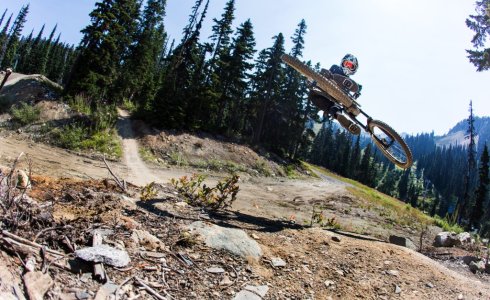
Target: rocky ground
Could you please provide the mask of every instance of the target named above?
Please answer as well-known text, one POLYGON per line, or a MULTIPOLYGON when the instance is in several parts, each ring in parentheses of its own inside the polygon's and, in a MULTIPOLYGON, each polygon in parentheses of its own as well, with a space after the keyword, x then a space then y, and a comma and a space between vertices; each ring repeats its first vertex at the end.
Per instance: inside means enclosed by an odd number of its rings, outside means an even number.
MULTIPOLYGON (((396 213, 364 196, 362 188, 320 172, 316 178, 298 170, 288 174, 278 160, 261 151, 214 137, 149 129, 142 123, 133 124, 122 111, 118 125, 124 150, 123 160, 108 162, 111 170, 125 185, 125 191, 116 183, 100 156, 70 152, 33 141, 33 131, 23 130, 13 132, 5 128, 0 131, 0 164, 12 166, 21 152, 26 153, 15 166, 32 174, 31 186, 27 190, 13 188, 6 173, 2 175, 2 210, 0 246, 0 299, 181 299, 490 299, 489 277, 482 272, 471 273, 462 258, 477 255, 483 248, 432 247, 432 241, 440 229, 431 226, 422 240, 422 253, 388 243, 391 234, 411 239, 419 251, 421 227, 412 218, 400 222, 396 213), (212 186, 232 172, 240 174, 239 194, 230 209, 214 211, 188 205, 168 180, 197 172, 208 175, 206 183, 212 186), (313 217, 318 209, 330 224, 322 229, 313 217), (157 182, 150 191, 146 185, 152 181, 157 182)), ((44 98, 51 111, 46 118, 63 117, 64 105, 44 98)))

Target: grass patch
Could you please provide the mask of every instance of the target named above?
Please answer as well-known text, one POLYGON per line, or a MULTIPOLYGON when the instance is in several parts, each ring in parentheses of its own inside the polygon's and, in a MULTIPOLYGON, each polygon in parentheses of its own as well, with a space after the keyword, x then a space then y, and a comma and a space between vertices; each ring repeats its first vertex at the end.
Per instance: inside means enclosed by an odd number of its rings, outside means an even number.
POLYGON ((268 165, 266 161, 260 159, 256 161, 256 163, 251 167, 255 170, 260 174, 264 175, 264 176, 268 177, 272 176, 273 172, 272 171, 268 165))
POLYGON ((234 174, 238 172, 247 172, 247 168, 244 166, 236 163, 232 161, 224 161, 215 159, 212 159, 208 160, 197 160, 189 162, 189 165, 200 169, 219 171, 223 171, 227 172, 231 174, 234 174))
POLYGON ((134 113, 137 109, 137 107, 135 103, 130 100, 126 98, 124 98, 121 106, 123 109, 129 111, 130 113, 134 113))
POLYGON ((24 102, 23 102, 19 105, 17 105, 11 108, 11 110, 12 120, 22 126, 28 125, 33 123, 39 120, 40 118, 40 109, 28 104, 24 102))
POLYGON ((148 162, 158 162, 158 159, 149 148, 140 146, 138 150, 141 158, 145 161, 148 162))
POLYGON ((335 174, 325 169, 305 163, 309 168, 316 171, 335 178, 341 181, 353 185, 346 188, 350 193, 365 201, 364 205, 362 207, 369 210, 377 210, 380 212, 380 216, 385 217, 398 224, 404 226, 404 225, 415 226, 413 225, 422 226, 425 224, 433 224, 438 225, 435 220, 435 219, 425 214, 421 211, 412 207, 408 204, 390 196, 384 194, 372 188, 366 186, 354 180, 348 179, 335 174))
POLYGON ((90 150, 100 152, 119 159, 122 155, 122 150, 120 142, 114 129, 99 131, 92 133, 87 128, 80 124, 72 124, 63 127, 60 129, 55 129, 53 133, 52 133, 57 144, 64 148, 75 150, 90 150))
POLYGON ((433 217, 435 225, 436 225, 440 227, 445 231, 447 231, 459 233, 466 231, 465 230, 457 224, 449 221, 448 218, 442 218, 438 216, 433 217))
POLYGON ((86 115, 90 115, 91 113, 91 100, 80 94, 75 96, 68 101, 68 106, 69 104, 70 108, 79 113, 86 115))

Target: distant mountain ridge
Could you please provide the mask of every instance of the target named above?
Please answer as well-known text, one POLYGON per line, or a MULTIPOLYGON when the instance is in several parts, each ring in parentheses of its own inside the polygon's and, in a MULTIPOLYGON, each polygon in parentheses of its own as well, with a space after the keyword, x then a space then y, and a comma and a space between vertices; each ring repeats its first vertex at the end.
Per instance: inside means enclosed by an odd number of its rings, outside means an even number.
MULTIPOLYGON (((467 145, 470 141, 466 138, 467 134, 468 125, 467 120, 463 120, 458 122, 454 127, 450 129, 446 135, 440 136, 435 137, 435 141, 437 146, 462 145, 467 145)), ((478 149, 482 149, 485 142, 490 143, 490 117, 475 117, 474 125, 477 136, 475 141, 477 145, 478 149)))

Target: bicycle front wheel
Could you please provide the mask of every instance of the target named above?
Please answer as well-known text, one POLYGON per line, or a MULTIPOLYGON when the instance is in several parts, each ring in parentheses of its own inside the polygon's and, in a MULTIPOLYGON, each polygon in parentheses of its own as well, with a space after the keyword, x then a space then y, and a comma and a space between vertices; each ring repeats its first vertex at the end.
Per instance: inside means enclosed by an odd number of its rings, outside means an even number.
POLYGON ((371 137, 375 144, 388 159, 396 165, 404 169, 408 168, 412 165, 413 161, 412 154, 409 148, 405 142, 395 130, 385 123, 377 120, 369 120, 368 123, 368 127, 370 131, 371 137))

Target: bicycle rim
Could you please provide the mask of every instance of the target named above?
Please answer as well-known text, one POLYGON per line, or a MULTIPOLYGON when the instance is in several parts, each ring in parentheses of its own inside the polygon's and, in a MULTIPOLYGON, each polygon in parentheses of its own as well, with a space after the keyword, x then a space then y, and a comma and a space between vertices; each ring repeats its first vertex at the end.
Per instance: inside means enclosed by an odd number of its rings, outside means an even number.
POLYGON ((368 122, 368 126, 371 133, 371 137, 375 144, 388 159, 396 165, 402 168, 407 169, 412 165, 413 161, 412 154, 409 148, 403 139, 399 136, 397 132, 393 130, 390 126, 383 122, 376 120, 372 120, 368 122))

